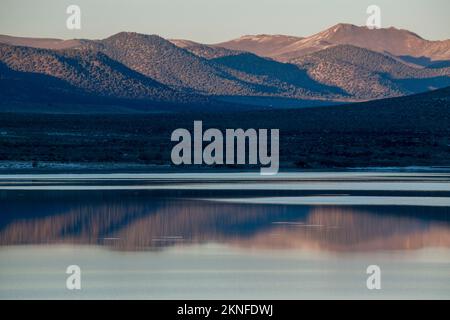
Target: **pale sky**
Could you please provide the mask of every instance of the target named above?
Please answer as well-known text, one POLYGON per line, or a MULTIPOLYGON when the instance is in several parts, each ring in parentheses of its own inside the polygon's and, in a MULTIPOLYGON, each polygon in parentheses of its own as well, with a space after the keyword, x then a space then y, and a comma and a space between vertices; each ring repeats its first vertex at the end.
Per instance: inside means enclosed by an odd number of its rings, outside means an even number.
POLYGON ((412 31, 427 39, 434 40, 450 39, 450 0, 260 0, 0 0, 0 34, 34 37, 75 38, 86 38, 93 39, 104 38, 120 31, 131 31, 149 34, 157 34, 166 38, 183 38, 205 43, 216 43, 248 34, 283 34, 299 36, 311 35, 340 22, 352 23, 358 25, 364 25, 367 18, 366 9, 369 5, 375 4, 381 8, 382 27, 394 26, 412 31), (73 3, 81 7, 81 30, 70 30, 66 28, 66 8, 73 3))

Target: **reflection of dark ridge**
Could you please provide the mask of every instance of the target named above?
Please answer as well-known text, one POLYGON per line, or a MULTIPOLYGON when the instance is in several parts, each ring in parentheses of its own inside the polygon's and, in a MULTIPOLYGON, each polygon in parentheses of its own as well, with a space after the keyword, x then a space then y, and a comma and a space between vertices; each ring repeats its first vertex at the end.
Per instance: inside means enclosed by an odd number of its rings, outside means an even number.
POLYGON ((13 218, 1 229, 0 240, 2 245, 9 244, 43 243, 58 242, 87 243, 97 244, 103 242, 98 238, 112 237, 118 237, 122 239, 117 245, 130 249, 154 246, 151 239, 162 236, 181 235, 188 240, 203 241, 231 236, 245 237, 270 227, 274 218, 291 219, 304 218, 307 209, 277 207, 276 209, 262 208, 256 205, 221 205, 192 201, 172 201, 152 199, 147 199, 147 203, 140 203, 136 201, 88 204, 65 206, 60 214, 52 215, 40 215, 34 218, 13 218))
MULTIPOLYGON (((135 192, 126 192, 122 193, 110 192, 74 191, 76 192, 58 191, 23 191, 19 192, 15 191, 0 191, 0 201, 3 202, 0 219, 0 228, 2 228, 10 222, 18 219, 32 219, 40 217, 53 216, 65 213, 81 207, 92 206, 92 207, 105 205, 112 206, 128 201, 138 206, 142 206, 149 205, 148 200, 135 192)), ((94 210, 93 214, 97 214, 94 210)), ((154 210, 156 205, 153 205, 154 210)))
POLYGON ((194 201, 174 201, 166 203, 155 215, 149 215, 131 224, 119 233, 119 237, 128 239, 127 243, 122 244, 129 250, 139 247, 143 248, 167 245, 171 243, 153 243, 152 239, 164 236, 182 236, 185 242, 192 243, 205 243, 210 241, 225 242, 235 239, 251 239, 256 233, 269 231, 272 226, 272 222, 278 219, 294 220, 305 219, 308 208, 271 207, 271 208, 248 204, 244 205, 211 203, 194 201))
POLYGON ((150 214, 157 209, 157 204, 153 205, 139 206, 128 206, 125 213, 121 204, 107 204, 109 205, 82 206, 76 209, 76 212, 69 211, 72 216, 73 224, 63 229, 59 235, 62 239, 67 238, 80 238, 82 243, 84 239, 89 239, 88 242, 91 243, 101 242, 101 239, 109 237, 126 226, 134 220, 146 215, 150 214), (101 214, 97 214, 100 210, 101 214))
MULTIPOLYGON (((42 242, 73 238, 77 235, 86 240, 102 237, 113 237, 114 233, 133 223, 133 221, 156 212, 165 212, 168 220, 174 214, 183 210, 184 206, 192 209, 192 201, 186 201, 183 206, 179 201, 175 205, 163 200, 150 197, 147 192, 30 192, 25 192, 21 195, 13 192, 1 192, 2 199, 6 204, 1 216, 2 236, 13 225, 21 224, 19 230, 23 236, 31 233, 24 231, 28 228, 43 230, 41 239, 32 239, 32 241, 42 242), (9 199, 8 194, 14 199, 9 199), (48 224, 52 227, 49 231, 48 224)), ((235 231, 231 228, 227 230, 225 221, 219 221, 216 229, 222 228, 225 232, 237 232, 244 233, 245 230, 258 229, 258 224, 251 222, 247 225, 244 223, 236 227, 235 231)), ((199 218, 203 211, 195 205, 192 210, 192 219, 199 218)), ((264 221, 264 213, 258 213, 259 208, 254 211, 261 217, 260 221, 264 221)), ((250 214, 245 212, 240 215, 245 219, 250 214)), ((235 210, 231 209, 224 214, 232 214, 235 210)))

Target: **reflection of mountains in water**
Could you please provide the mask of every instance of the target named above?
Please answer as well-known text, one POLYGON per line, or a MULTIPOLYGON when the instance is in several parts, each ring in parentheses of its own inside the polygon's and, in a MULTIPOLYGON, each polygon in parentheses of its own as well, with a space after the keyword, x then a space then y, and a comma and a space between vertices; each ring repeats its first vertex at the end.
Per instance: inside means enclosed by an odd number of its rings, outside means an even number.
POLYGON ((413 249, 434 246, 450 247, 450 209, 433 207, 376 207, 372 206, 356 207, 267 205, 255 204, 235 204, 193 200, 155 198, 144 192, 123 193, 118 192, 72 193, 55 193, 43 197, 38 193, 28 193, 12 199, 5 192, 0 197, 5 204, 0 217, 0 245, 67 243, 105 245, 118 250, 152 250, 174 245, 216 242, 241 247, 251 247, 264 249, 298 249, 303 248, 339 251, 358 250, 413 249))

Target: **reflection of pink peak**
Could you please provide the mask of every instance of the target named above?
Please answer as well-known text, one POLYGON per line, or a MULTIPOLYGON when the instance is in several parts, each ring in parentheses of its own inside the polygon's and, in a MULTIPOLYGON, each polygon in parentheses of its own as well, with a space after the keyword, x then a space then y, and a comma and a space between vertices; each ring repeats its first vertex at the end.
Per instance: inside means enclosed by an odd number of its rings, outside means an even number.
POLYGON ((306 221, 298 223, 292 223, 284 222, 276 223, 274 228, 259 233, 249 239, 240 239, 233 242, 234 246, 271 249, 294 249, 326 251, 366 251, 389 250, 412 250, 430 247, 450 247, 450 234, 447 226, 436 223, 431 223, 424 227, 424 222, 416 218, 388 215, 375 215, 363 210, 345 209, 334 207, 320 207, 311 209, 306 221))
POLYGON ((175 200, 170 201, 137 201, 127 202, 113 201, 105 203, 69 206, 52 215, 27 219, 12 220, 0 232, 0 245, 63 243, 102 244, 118 250, 153 250, 175 245, 187 245, 210 242, 216 242, 244 248, 271 249, 299 249, 337 251, 409 250, 435 246, 450 247, 450 234, 447 226, 433 220, 425 221, 408 214, 428 216, 430 209, 407 208, 408 215, 396 214, 386 209, 382 212, 365 209, 356 209, 333 207, 318 207, 311 209, 304 207, 247 205, 175 200))

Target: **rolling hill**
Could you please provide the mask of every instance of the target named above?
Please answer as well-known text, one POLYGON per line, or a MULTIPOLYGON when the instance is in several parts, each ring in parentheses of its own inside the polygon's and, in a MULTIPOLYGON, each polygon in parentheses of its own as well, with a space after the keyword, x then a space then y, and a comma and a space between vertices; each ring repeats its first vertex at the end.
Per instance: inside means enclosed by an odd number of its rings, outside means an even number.
POLYGON ((249 35, 243 36, 237 39, 211 45, 211 47, 225 48, 227 49, 239 51, 245 51, 253 53, 260 56, 273 58, 278 56, 282 54, 286 48, 304 39, 300 37, 281 35, 270 35, 262 34, 260 35, 249 35))
POLYGON ((450 68, 415 68, 400 62, 392 57, 373 51, 350 45, 338 45, 291 60, 290 62, 297 65, 301 68, 306 69, 309 75, 318 82, 341 88, 353 97, 363 99, 373 99, 411 94, 445 87, 450 85, 450 68))
POLYGON ((206 45, 187 40, 167 40, 156 35, 148 35, 130 32, 121 32, 101 40, 76 39, 72 40, 26 38, 0 36, 0 79, 3 83, 0 94, 3 98, 2 106, 14 101, 51 103, 52 97, 62 103, 83 102, 108 104, 161 103, 186 104, 190 107, 206 104, 246 104, 276 107, 289 107, 352 102, 408 95, 444 87, 450 85, 450 68, 447 60, 436 60, 447 57, 448 41, 432 42, 425 40, 411 32, 394 28, 374 30, 347 24, 339 24, 313 36, 303 38, 278 35, 246 36, 239 40, 217 45, 206 45), (417 66, 417 60, 430 62, 428 67, 417 66))
MULTIPOLYGON (((292 71, 297 72, 295 84, 280 80, 284 76, 265 69, 273 69, 273 64, 278 64, 282 73, 284 64, 263 58, 253 56, 253 61, 258 61, 260 69, 259 75, 244 68, 235 68, 219 59, 233 56, 234 61, 240 60, 239 64, 248 63, 248 54, 222 49, 212 49, 205 51, 206 46, 193 45, 183 48, 177 46, 171 42, 155 35, 146 35, 135 33, 120 33, 103 40, 86 42, 82 47, 101 52, 142 74, 158 81, 174 89, 206 95, 223 96, 275 96, 302 99, 327 99, 336 98, 336 96, 327 96, 328 92, 324 91, 312 90, 314 80, 310 79, 304 72, 295 66, 291 66, 292 71)), ((317 83, 316 87, 326 88, 328 86, 317 83)))
POLYGON ((84 40, 82 45, 72 49, 60 50, 43 49, 2 45, 3 50, 0 59, 7 67, 20 72, 39 73, 55 77, 89 93, 101 96, 113 96, 118 98, 141 99, 149 99, 157 101, 181 101, 189 96, 191 103, 193 95, 226 97, 232 96, 278 97, 298 99, 320 99, 324 101, 347 97, 340 89, 321 84, 312 79, 297 66, 278 62, 247 53, 235 52, 231 55, 213 55, 217 58, 206 59, 176 46, 170 42, 157 36, 128 33, 120 33, 106 39, 93 41, 84 40), (251 66, 255 62, 258 70, 251 66))
POLYGON ((167 40, 155 35, 146 35, 135 33, 122 32, 103 40, 86 42, 82 47, 97 51, 103 52, 111 58, 144 75, 150 77, 175 89, 205 94, 251 94, 258 91, 256 87, 251 84, 241 82, 227 75, 208 61, 176 46, 167 40))
POLYGON ((81 45, 84 40, 78 39, 72 39, 66 40, 50 38, 39 38, 23 37, 19 37, 4 35, 0 35, 0 43, 15 46, 23 46, 36 48, 57 50, 64 49, 68 49, 76 47, 81 45))
POLYGON ((186 40, 170 39, 169 41, 178 47, 182 48, 192 53, 197 56, 208 59, 220 58, 221 57, 235 55, 245 52, 246 51, 240 51, 228 49, 221 47, 217 47, 203 44, 192 41, 186 40))
POLYGON ((83 49, 54 50, 4 45, 0 45, 0 105, 2 110, 25 112, 55 112, 74 113, 96 112, 106 110, 121 112, 151 111, 155 109, 170 110, 184 108, 188 105, 194 108, 207 106, 222 107, 221 103, 211 101, 208 97, 180 92, 126 67, 120 63, 100 52, 83 49))

